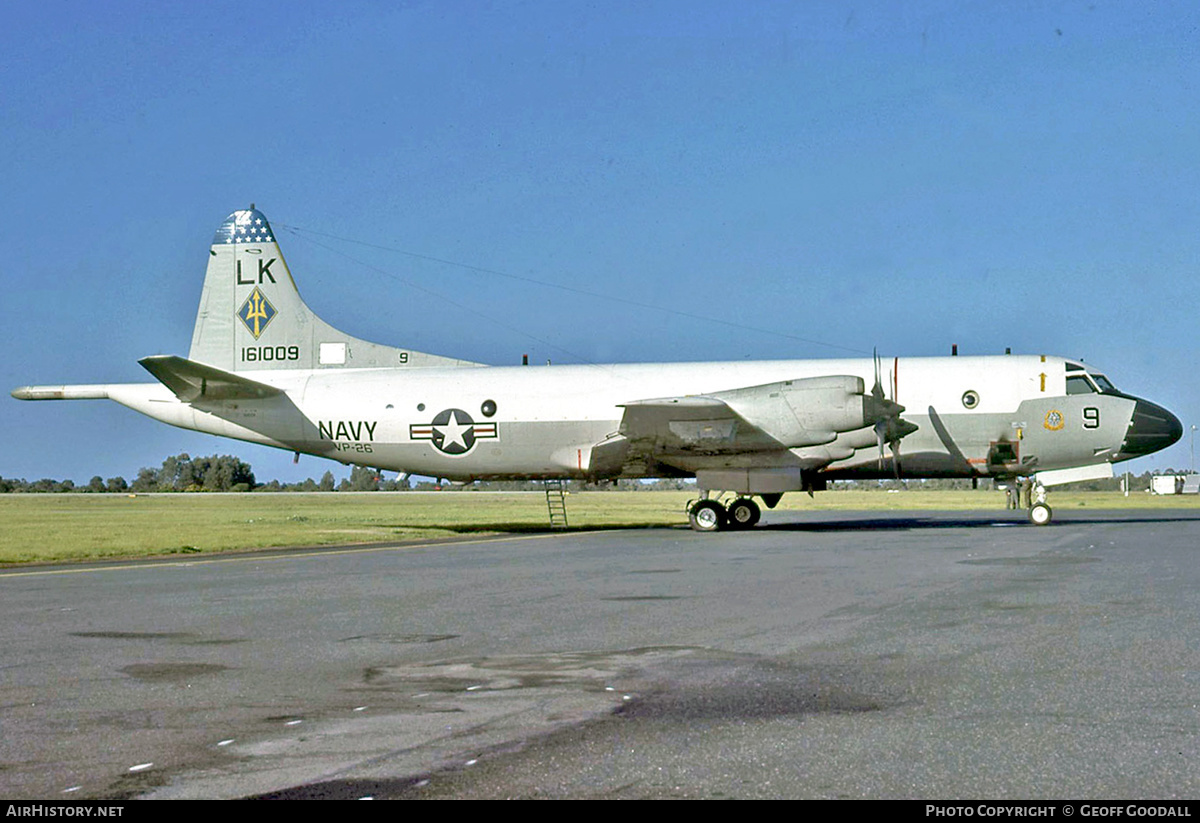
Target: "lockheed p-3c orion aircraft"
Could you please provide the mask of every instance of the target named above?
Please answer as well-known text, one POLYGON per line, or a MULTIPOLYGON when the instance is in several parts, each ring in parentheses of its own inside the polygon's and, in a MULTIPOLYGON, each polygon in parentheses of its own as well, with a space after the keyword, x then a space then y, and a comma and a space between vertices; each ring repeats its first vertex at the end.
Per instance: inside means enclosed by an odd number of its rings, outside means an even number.
POLYGON ((158 380, 153 383, 22 387, 11 393, 20 400, 108 399, 175 426, 355 464, 454 480, 695 477, 701 497, 688 506, 688 520, 697 531, 752 527, 762 514, 756 499, 773 508, 784 492, 824 490, 831 480, 883 478, 1030 478, 1038 491, 1030 500, 1030 520, 1041 525, 1051 521, 1045 486, 1113 475, 1112 464, 1167 448, 1183 434, 1179 419, 1152 403, 1117 390, 1106 376, 1078 362, 1051 355, 496 367, 363 341, 330 327, 303 303, 267 218, 252 206, 227 217, 214 236, 189 355, 146 357, 139 362, 158 380))

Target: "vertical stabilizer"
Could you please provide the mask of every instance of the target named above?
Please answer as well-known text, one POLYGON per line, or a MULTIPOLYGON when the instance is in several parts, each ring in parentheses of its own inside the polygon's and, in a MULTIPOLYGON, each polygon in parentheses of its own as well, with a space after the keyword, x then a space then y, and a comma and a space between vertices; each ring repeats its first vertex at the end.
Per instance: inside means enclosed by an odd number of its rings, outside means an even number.
POLYGON ((317 317, 303 302, 266 217, 253 207, 230 214, 218 229, 213 241, 188 359, 226 370, 430 367, 475 366, 479 364, 366 342, 339 331, 317 317))

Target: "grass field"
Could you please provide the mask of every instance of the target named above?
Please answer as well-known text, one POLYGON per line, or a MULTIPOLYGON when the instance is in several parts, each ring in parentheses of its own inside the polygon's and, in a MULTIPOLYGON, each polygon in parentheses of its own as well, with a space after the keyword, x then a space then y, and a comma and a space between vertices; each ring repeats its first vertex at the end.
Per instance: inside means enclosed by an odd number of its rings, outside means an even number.
MULTIPOLYGON (((542 531, 548 528, 545 498, 540 492, 514 493, 447 492, 439 493, 339 493, 319 494, 172 494, 131 496, 100 494, 0 494, 0 564, 71 561, 233 551, 266 547, 363 543, 450 536, 458 534, 542 531)), ((692 495, 686 492, 581 492, 567 497, 571 529, 685 525, 684 505, 692 495)), ((781 509, 906 511, 925 510, 1004 510, 1004 495, 994 491, 920 491, 894 493, 854 491, 786 495, 781 509)), ((1080 508, 1200 508, 1200 497, 1053 492, 1050 503, 1059 511, 1080 508)))

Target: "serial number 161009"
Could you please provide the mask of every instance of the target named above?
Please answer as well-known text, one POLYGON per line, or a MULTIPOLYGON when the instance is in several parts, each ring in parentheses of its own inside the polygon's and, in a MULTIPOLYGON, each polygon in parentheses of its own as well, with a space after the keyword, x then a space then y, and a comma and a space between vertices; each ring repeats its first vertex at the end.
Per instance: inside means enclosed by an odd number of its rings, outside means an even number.
POLYGON ((299 359, 299 346, 257 346, 243 347, 241 351, 241 358, 243 362, 275 361, 295 361, 299 359))

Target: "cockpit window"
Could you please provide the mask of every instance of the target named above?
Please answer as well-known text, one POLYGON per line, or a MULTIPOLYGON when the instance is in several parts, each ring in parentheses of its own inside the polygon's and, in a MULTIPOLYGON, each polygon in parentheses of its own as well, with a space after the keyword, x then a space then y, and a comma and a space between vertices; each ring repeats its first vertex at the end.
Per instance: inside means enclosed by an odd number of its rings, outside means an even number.
POLYGON ((1068 376, 1066 382, 1067 395, 1075 395, 1082 394, 1097 393, 1097 389, 1092 384, 1084 375, 1068 376))
POLYGON ((1071 375, 1066 378, 1066 389, 1068 395, 1096 393, 1118 393, 1112 383, 1102 374, 1091 373, 1086 375, 1071 375))

